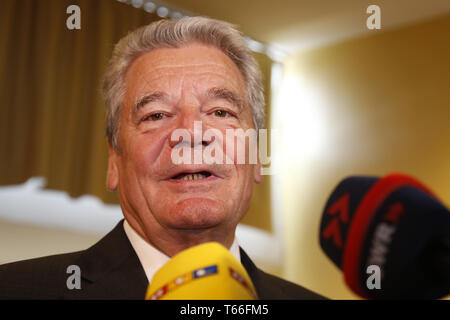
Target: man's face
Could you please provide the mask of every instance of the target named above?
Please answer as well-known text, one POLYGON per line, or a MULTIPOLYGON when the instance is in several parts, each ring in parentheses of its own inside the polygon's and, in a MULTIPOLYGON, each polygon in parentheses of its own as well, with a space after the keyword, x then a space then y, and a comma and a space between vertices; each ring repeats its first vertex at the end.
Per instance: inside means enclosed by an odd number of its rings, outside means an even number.
MULTIPOLYGON (((121 115, 118 141, 120 152, 110 149, 108 184, 109 189, 119 189, 120 202, 126 218, 140 234, 155 244, 159 238, 169 236, 175 232, 198 232, 202 230, 214 230, 219 233, 227 234, 228 241, 233 239, 235 226, 248 210, 254 181, 260 182, 259 166, 250 164, 204 164, 174 164, 171 155, 174 148, 180 146, 178 141, 172 141, 171 136, 175 129, 185 129, 193 138, 194 132, 194 121, 201 121, 203 133, 212 128, 219 130, 225 138, 226 129, 247 129, 254 128, 251 111, 247 101, 246 88, 242 75, 231 59, 215 47, 195 43, 179 48, 163 48, 151 51, 136 59, 127 71, 124 101, 121 115), (195 176, 183 177, 194 173, 202 173, 195 176)), ((227 150, 224 143, 223 152, 227 157, 235 160, 236 155, 227 150)), ((204 141, 202 145, 203 150, 211 141, 204 141)))

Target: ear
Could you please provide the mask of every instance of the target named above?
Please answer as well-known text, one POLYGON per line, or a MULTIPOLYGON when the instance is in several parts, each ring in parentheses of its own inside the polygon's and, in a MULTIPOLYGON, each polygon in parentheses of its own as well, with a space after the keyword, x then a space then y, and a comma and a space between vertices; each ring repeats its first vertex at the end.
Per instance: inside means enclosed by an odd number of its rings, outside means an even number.
POLYGON ((258 162, 254 167, 254 182, 258 184, 262 182, 263 178, 263 177, 261 173, 261 165, 259 161, 258 162))
POLYGON ((119 176, 118 165, 119 157, 118 155, 111 145, 110 143, 109 146, 109 154, 108 161, 107 180, 106 182, 108 190, 113 191, 117 189, 119 180, 119 176))

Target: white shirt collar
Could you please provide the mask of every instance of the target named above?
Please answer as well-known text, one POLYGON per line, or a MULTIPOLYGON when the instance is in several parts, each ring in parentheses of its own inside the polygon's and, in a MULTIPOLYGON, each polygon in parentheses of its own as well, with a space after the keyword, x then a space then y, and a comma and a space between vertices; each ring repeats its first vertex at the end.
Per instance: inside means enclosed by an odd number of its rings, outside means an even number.
MULTIPOLYGON (((130 242, 138 257, 147 277, 148 281, 151 282, 155 273, 166 263, 170 260, 170 257, 166 255, 162 252, 157 249, 147 242, 132 228, 125 219, 123 224, 125 232, 130 242)), ((229 250, 236 259, 240 262, 240 254, 238 241, 236 236, 229 250)))

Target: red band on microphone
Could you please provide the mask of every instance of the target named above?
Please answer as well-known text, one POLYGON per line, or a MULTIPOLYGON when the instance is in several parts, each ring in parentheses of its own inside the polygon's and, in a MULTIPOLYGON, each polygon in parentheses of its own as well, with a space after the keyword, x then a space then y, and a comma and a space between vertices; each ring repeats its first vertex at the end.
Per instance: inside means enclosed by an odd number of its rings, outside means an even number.
POLYGON ((342 267, 346 283, 357 293, 363 297, 367 297, 364 288, 363 289, 359 280, 360 273, 362 248, 364 242, 364 237, 375 213, 382 202, 393 192, 402 187, 409 186, 415 187, 420 189, 437 199, 437 197, 426 187, 418 181, 410 177, 403 174, 390 174, 376 182, 366 194, 357 208, 349 228, 343 255, 342 267))

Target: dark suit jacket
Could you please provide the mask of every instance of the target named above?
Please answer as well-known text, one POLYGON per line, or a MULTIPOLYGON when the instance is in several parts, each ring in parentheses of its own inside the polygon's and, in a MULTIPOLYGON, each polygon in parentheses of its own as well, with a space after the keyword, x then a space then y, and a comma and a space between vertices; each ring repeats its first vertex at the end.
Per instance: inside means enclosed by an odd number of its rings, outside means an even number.
MULTIPOLYGON (((87 250, 15 262, 0 266, 0 299, 140 299, 144 299, 148 283, 145 273, 135 252, 124 231, 122 219, 114 229, 98 242, 87 250), (66 273, 69 265, 76 265, 80 267, 81 273, 81 289, 68 290, 66 282, 71 273, 66 273)), ((321 299, 322 297, 304 288, 266 273, 257 268, 245 252, 240 248, 241 261, 252 280, 254 284, 260 299, 321 299)))

